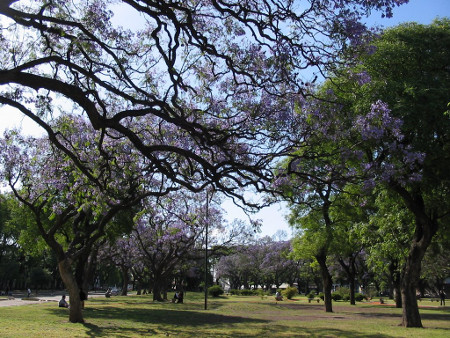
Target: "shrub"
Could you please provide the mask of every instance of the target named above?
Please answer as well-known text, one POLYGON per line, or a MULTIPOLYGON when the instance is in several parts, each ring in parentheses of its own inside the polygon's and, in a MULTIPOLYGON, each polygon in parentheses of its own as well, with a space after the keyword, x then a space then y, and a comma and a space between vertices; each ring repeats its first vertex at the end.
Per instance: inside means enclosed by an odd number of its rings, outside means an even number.
POLYGON ((315 298, 315 294, 311 291, 310 293, 306 295, 308 299, 314 299, 315 298))
POLYGON ((331 294, 331 298, 335 301, 342 300, 342 295, 338 292, 334 292, 331 294))
POLYGON ((230 289, 229 292, 231 295, 239 295, 241 294, 240 290, 236 289, 230 289))
POLYGON ((253 290, 245 289, 244 290, 240 290, 240 295, 244 296, 248 296, 257 295, 257 290, 253 290))
POLYGON ((350 299, 350 295, 348 295, 346 294, 342 296, 343 301, 349 301, 350 299))
POLYGON ((289 287, 282 291, 283 296, 287 298, 287 299, 291 299, 296 295, 298 294, 298 291, 296 287, 289 287))
POLYGON ((355 301, 359 301, 359 302, 366 298, 363 294, 359 293, 355 293, 355 301))
POLYGON ((269 294, 270 296, 270 292, 266 291, 262 290, 264 289, 259 289, 255 291, 257 292, 257 294, 263 299, 265 299, 269 294))
POLYGON ((324 293, 322 292, 320 292, 318 296, 323 302, 324 300, 324 293))
POLYGON ((224 291, 220 285, 214 285, 208 288, 208 294, 213 297, 218 297, 224 293, 224 291))

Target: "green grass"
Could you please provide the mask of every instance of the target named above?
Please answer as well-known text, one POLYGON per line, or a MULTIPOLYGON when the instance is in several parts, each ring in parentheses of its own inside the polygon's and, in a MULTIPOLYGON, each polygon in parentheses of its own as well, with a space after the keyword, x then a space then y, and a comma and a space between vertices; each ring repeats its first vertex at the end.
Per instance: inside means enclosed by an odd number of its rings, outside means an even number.
POLYGON ((333 302, 333 313, 324 313, 323 303, 308 303, 305 297, 298 297, 288 301, 276 302, 273 297, 262 298, 257 296, 233 296, 208 299, 208 310, 204 310, 203 294, 188 292, 185 298, 185 304, 160 303, 151 301, 151 295, 105 298, 93 298, 87 301, 84 312, 85 324, 73 324, 68 322, 68 309, 58 308, 56 302, 52 302, 10 307, 0 307, 0 337, 130 337, 149 336, 208 337, 300 337, 304 336, 325 337, 450 337, 450 308, 438 307, 436 302, 420 302, 423 329, 407 329, 400 326, 401 318, 401 309, 396 309, 389 300, 386 305, 363 303, 353 306, 343 302, 333 302))

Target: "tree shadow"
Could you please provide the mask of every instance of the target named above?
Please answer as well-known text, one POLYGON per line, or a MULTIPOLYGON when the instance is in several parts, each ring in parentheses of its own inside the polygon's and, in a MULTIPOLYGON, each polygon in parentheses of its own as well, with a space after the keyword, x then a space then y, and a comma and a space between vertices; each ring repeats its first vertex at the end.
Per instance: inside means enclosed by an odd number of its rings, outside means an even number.
POLYGON ((281 325, 271 325, 270 327, 266 327, 263 332, 259 332, 257 336, 268 337, 278 337, 282 331, 288 335, 283 334, 283 336, 296 337, 338 337, 367 338, 389 338, 392 336, 378 333, 374 334, 370 334, 366 332, 358 332, 339 329, 333 328, 301 328, 303 329, 296 328, 296 332, 291 333, 285 332, 286 328, 281 325))
MULTIPOLYGON (((177 310, 172 308, 168 309, 128 308, 115 307, 95 308, 86 308, 84 311, 84 317, 87 322, 83 324, 88 330, 86 334, 93 337, 106 336, 123 336, 138 335, 147 336, 159 334, 163 332, 167 335, 179 335, 181 331, 184 335, 191 336, 197 336, 199 333, 199 328, 206 325, 212 329, 216 326, 221 327, 225 325, 229 325, 245 323, 254 324, 266 324, 270 322, 265 320, 226 315, 220 315, 205 311, 203 312, 199 311, 197 306, 197 311, 187 310, 189 309, 177 310), (130 322, 138 322, 143 325, 134 328, 129 326, 120 326, 112 323, 117 323, 124 319, 130 322), (88 322, 94 319, 100 320, 105 324, 101 326, 88 322)), ((49 309, 49 311, 54 312, 61 316, 64 314, 56 309, 49 309)))

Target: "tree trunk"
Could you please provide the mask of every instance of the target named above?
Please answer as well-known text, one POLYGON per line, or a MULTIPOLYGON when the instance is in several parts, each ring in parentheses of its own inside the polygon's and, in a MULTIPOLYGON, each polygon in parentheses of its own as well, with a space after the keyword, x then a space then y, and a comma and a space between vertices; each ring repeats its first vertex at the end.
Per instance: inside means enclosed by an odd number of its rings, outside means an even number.
POLYGON ((351 276, 354 277, 349 280, 350 292, 350 304, 352 305, 356 305, 355 296, 355 276, 351 276))
POLYGON ((153 300, 156 301, 162 302, 163 300, 162 295, 161 297, 162 286, 160 281, 156 279, 155 279, 153 284, 153 288, 152 293, 153 291, 153 300))
POLYGON ((122 277, 123 279, 121 295, 123 296, 127 296, 128 287, 129 281, 129 268, 125 266, 121 266, 122 277))
POLYGON ((414 240, 405 264, 403 276, 401 283, 401 295, 403 308, 402 315, 402 326, 407 327, 423 327, 422 324, 419 312, 416 294, 418 283, 420 276, 421 265, 422 259, 428 246, 424 247, 414 240))
POLYGON ((355 265, 356 255, 350 255, 349 258, 349 265, 345 264, 345 261, 341 258, 338 260, 340 264, 346 273, 349 284, 350 292, 350 304, 352 305, 356 305, 355 296, 355 285, 356 269, 355 265))
POLYGON ((407 327, 423 327, 422 325, 421 318, 419 313, 417 301, 416 296, 416 285, 415 281, 406 279, 402 283, 402 289, 401 291, 403 308, 402 315, 402 326, 407 327))
POLYGON ((410 192, 400 185, 393 183, 390 187, 399 194, 405 203, 407 207, 413 214, 415 218, 415 231, 409 253, 404 267, 401 284, 402 303, 403 307, 402 316, 402 326, 407 327, 423 327, 418 308, 416 293, 420 278, 421 264, 426 251, 438 229, 437 214, 437 210, 428 210, 420 191, 414 191, 410 192))
POLYGON ((90 290, 90 286, 94 286, 94 280, 95 272, 97 265, 97 260, 99 248, 99 246, 95 244, 91 252, 88 257, 85 267, 84 272, 83 284, 81 285, 82 289, 86 291, 86 298, 87 296, 88 298, 88 293, 87 291, 90 290))
POLYGON ((391 261, 388 268, 389 272, 389 276, 391 284, 391 293, 396 305, 396 308, 402 308, 401 283, 401 274, 398 268, 399 268, 399 264, 397 259, 391 259, 391 261))
POLYGON ((394 268, 391 272, 391 276, 393 288, 393 296, 395 301, 396 307, 397 308, 402 308, 402 304, 401 285, 401 273, 396 269, 397 264, 395 264, 395 266, 390 265, 394 268))
POLYGON ((416 294, 420 278, 420 272, 422 265, 422 261, 426 251, 431 242, 432 239, 437 230, 437 223, 426 217, 424 209, 417 211, 416 218, 416 228, 410 250, 405 264, 401 283, 402 287, 401 291, 402 295, 403 314, 402 319, 402 326, 407 327, 422 327, 422 322, 420 317, 416 294))
POLYGON ((400 282, 398 285, 394 285, 394 298, 396 306, 396 308, 402 308, 402 300, 401 287, 400 282))
POLYGON ((58 265, 61 277, 69 293, 69 300, 70 304, 69 311, 69 321, 73 323, 84 323, 80 298, 79 292, 79 288, 74 275, 72 271, 70 262, 66 259, 59 261, 58 265))
POLYGON ((332 284, 332 279, 327 266, 326 263, 326 255, 319 255, 315 256, 318 262, 320 267, 323 285, 324 301, 325 307, 325 311, 328 312, 333 312, 332 309, 332 300, 331 296, 332 284))

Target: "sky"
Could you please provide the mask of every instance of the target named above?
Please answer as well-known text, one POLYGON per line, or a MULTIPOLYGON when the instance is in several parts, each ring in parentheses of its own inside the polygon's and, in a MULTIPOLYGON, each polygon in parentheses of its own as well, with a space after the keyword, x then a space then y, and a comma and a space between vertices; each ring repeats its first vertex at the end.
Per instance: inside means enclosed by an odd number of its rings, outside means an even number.
MULTIPOLYGON (((450 17, 450 0, 410 0, 408 4, 393 9, 393 18, 386 18, 382 19, 380 13, 373 13, 366 23, 371 26, 380 26, 385 27, 394 26, 400 23, 414 21, 425 24, 429 24, 436 18, 450 17)), ((256 214, 252 215, 252 219, 260 219, 262 223, 260 236, 268 236, 281 235, 280 231, 284 231, 287 237, 286 238, 290 237, 292 232, 285 218, 288 212, 287 208, 281 204, 277 204, 270 207, 265 208, 256 214)), ((1 109, 1 115, 0 132, 2 133, 5 126, 22 126, 22 130, 37 130, 34 122, 9 109, 1 109)), ((248 217, 240 208, 236 206, 230 201, 225 201, 222 205, 226 212, 226 219, 230 221, 234 219, 242 219, 248 222, 248 217)), ((256 200, 263 197, 254 196, 256 200)))

